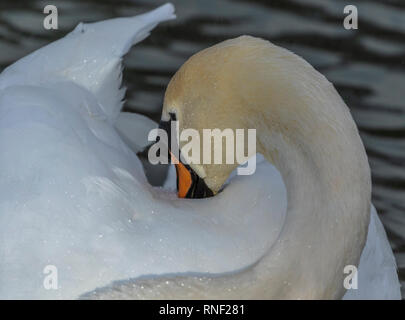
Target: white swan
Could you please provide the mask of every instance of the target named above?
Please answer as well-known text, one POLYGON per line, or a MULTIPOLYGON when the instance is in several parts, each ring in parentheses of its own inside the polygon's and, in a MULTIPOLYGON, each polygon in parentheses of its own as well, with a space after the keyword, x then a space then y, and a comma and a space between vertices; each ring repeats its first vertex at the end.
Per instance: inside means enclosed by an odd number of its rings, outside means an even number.
MULTIPOLYGON (((284 127, 285 138, 275 131, 262 140, 263 153, 277 164, 286 182, 288 196, 279 172, 269 163, 261 161, 254 176, 235 177, 220 195, 202 201, 177 199, 173 191, 149 187, 139 161, 128 145, 139 150, 146 138, 134 139, 124 122, 132 121, 132 115, 119 122, 121 138, 114 127, 122 104, 121 73, 121 58, 133 44, 143 39, 157 23, 173 17, 173 6, 166 5, 147 14, 133 18, 116 19, 93 24, 81 24, 68 36, 37 51, 7 68, 0 76, 0 263, 0 298, 76 298, 83 295, 93 298, 231 297, 250 298, 338 298, 343 295, 343 265, 357 264, 361 253, 358 290, 349 290, 344 298, 400 298, 394 259, 382 226, 373 208, 365 247, 370 194, 368 167, 362 145, 348 111, 330 84, 302 60, 282 49, 266 44, 275 54, 270 56, 291 65, 293 81, 296 91, 291 90, 285 100, 292 109, 298 93, 313 90, 314 80, 320 87, 315 90, 320 96, 303 95, 303 105, 312 107, 307 126, 284 127), (47 275, 42 272, 50 264, 58 269, 58 290, 48 289, 43 284, 47 275), (333 122, 336 133, 330 134, 324 129, 322 138, 312 127, 313 120, 320 129, 325 119, 333 122), (288 134, 301 134, 303 149, 293 148, 294 140, 286 141, 288 134), (331 172, 335 198, 331 196, 326 176, 331 172), (302 157, 303 152, 314 158, 313 163, 302 157), (336 158, 335 142, 339 143, 340 157, 336 158), (315 182, 302 189, 300 181, 315 182), (159 273, 173 276, 155 277, 159 273), (329 156, 326 168, 324 156, 329 156), (143 274, 153 276, 139 279, 143 274), (315 163, 317 170, 310 169, 315 163)), ((168 111, 174 111, 180 119, 189 112, 181 106, 182 96, 176 85, 182 78, 177 76, 166 94, 164 120, 168 111)), ((274 124, 282 126, 292 113, 284 114, 273 104, 274 124)), ((273 94, 282 85, 284 64, 280 64, 279 77, 270 77, 273 94)), ((137 117, 133 122, 139 136, 145 136, 139 121, 137 117)), ((205 180, 213 190, 223 182, 223 180, 205 180)), ((199 94, 211 93, 206 83, 195 92, 199 94)), ((199 87, 192 76, 189 85, 199 87)), ((304 115, 293 109, 297 119, 304 115)), ((211 169, 204 168, 209 177, 211 169)))

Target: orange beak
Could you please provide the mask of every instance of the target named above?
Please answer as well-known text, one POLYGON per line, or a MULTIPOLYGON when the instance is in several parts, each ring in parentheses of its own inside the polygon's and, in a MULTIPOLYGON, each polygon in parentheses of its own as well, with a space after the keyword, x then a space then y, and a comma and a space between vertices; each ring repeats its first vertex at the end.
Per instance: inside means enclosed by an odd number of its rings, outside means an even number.
POLYGON ((192 180, 190 172, 187 169, 183 164, 179 162, 179 163, 175 165, 176 169, 177 179, 178 197, 181 198, 185 198, 192 185, 192 180))
POLYGON ((190 166, 186 165, 179 161, 175 161, 176 159, 172 153, 170 152, 172 160, 175 163, 177 179, 178 198, 201 198, 210 197, 214 195, 212 191, 208 187, 202 179, 194 172, 190 166))
MULTIPOLYGON (((183 163, 175 157, 171 151, 170 152, 171 146, 169 143, 169 150, 172 162, 175 163, 176 168, 178 197, 181 198, 201 198, 210 197, 214 195, 211 189, 210 190, 203 179, 199 177, 189 165, 183 163)), ((171 122, 176 120, 175 114, 170 114, 171 119, 168 121, 161 121, 158 128, 165 130, 171 144, 171 138, 170 140, 171 132, 171 122)))
POLYGON ((190 173, 187 169, 181 162, 176 159, 172 152, 169 151, 171 156, 172 162, 172 163, 176 163, 175 164, 177 180, 178 198, 185 198, 192 185, 192 178, 190 173))

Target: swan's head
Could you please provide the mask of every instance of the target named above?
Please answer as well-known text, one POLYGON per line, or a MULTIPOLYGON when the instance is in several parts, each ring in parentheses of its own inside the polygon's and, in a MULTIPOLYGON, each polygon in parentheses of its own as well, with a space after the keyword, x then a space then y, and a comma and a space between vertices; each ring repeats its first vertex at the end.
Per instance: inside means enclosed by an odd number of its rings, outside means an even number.
MULTIPOLYGON (((243 129, 246 137, 246 129, 254 128, 259 114, 248 106, 255 104, 263 95, 256 95, 255 91, 263 89, 259 78, 254 77, 254 72, 250 69, 256 67, 263 48, 269 48, 270 43, 261 39, 245 36, 234 39, 228 40, 197 53, 184 63, 171 80, 166 90, 161 122, 162 126, 168 126, 169 122, 174 120, 178 121, 180 137, 179 147, 182 158, 177 166, 179 197, 203 197, 216 194, 224 184, 232 171, 238 166, 236 159, 231 163, 226 163, 226 147, 224 138, 222 145, 222 164, 214 164, 214 147, 212 138, 211 157, 211 164, 207 164, 204 160, 204 129, 219 129, 223 132, 230 129, 235 133, 236 129, 243 129), (191 128, 198 131, 200 139, 200 164, 190 162, 190 152, 184 152, 183 148, 190 140, 182 140, 182 130, 191 128), (250 81, 254 81, 256 85, 246 86, 250 81)), ((244 143, 244 156, 252 156, 244 143)))
MULTIPOLYGON (((308 166, 315 163, 318 168, 324 166, 330 169, 330 157, 336 157, 346 141, 355 141, 356 154, 363 162, 363 148, 350 113, 331 83, 302 58, 265 40, 248 36, 243 36, 228 40, 199 52, 186 61, 173 77, 166 90, 161 121, 164 125, 173 120, 178 120, 180 154, 189 166, 178 165, 178 185, 180 197, 195 197, 192 190, 197 187, 196 181, 202 186, 196 196, 215 194, 221 189, 231 173, 238 165, 238 161, 225 161, 227 147, 223 138, 221 164, 214 164, 214 151, 211 147, 211 165, 204 161, 204 129, 232 130, 236 137, 236 129, 244 130, 245 142, 243 147, 244 157, 251 157, 257 152, 262 154, 280 170, 284 177, 288 178, 291 167, 296 166, 297 161, 305 161, 308 166), (190 141, 180 135, 188 128, 197 130, 200 138, 200 164, 187 162, 189 153, 183 149, 190 141), (246 137, 249 129, 256 129, 256 146, 250 150, 246 137), (350 135, 346 140, 336 138, 350 135), (325 148, 334 148, 329 152, 325 152, 325 148)), ((321 177, 327 178, 330 174, 327 170, 321 177)), ((335 161, 338 167, 344 162, 335 161)), ((235 157, 238 156, 235 145, 235 157)))

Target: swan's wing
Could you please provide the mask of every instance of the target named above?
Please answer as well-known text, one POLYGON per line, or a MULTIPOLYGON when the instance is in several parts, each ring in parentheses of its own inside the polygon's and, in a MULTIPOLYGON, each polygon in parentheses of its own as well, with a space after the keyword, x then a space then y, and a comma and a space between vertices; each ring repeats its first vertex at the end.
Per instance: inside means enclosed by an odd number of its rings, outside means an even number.
POLYGON ((200 201, 186 201, 149 187, 146 182, 138 158, 129 150, 109 123, 92 94, 71 82, 42 87, 34 86, 12 86, 0 92, 0 209, 0 298, 74 298, 97 287, 105 286, 114 280, 133 278, 143 275, 193 271, 198 272, 221 272, 238 269, 258 259, 279 234, 285 212, 286 195, 280 174, 269 164, 259 164, 255 175, 247 177, 235 177, 233 183, 217 197, 200 201), (45 277, 42 270, 49 265, 57 267, 60 289, 47 291, 42 284, 45 277), (245 195, 235 199, 234 194, 245 195))
POLYGON ((401 299, 400 284, 398 279, 397 268, 394 256, 386 235, 384 228, 377 214, 376 209, 372 205, 367 241, 362 253, 358 270, 358 289, 351 289, 347 291, 343 299, 401 299))
POLYGON ((56 80, 27 84, 10 81, 0 92, 0 298, 74 298, 97 287, 105 286, 114 280, 134 278, 142 275, 192 271, 218 273, 238 269, 257 260, 278 236, 283 222, 286 206, 286 193, 281 177, 274 167, 258 165, 256 174, 248 177, 235 177, 233 183, 217 197, 200 201, 178 200, 174 193, 169 194, 150 187, 146 182, 139 160, 121 139, 112 125, 104 106, 98 102, 99 96, 73 80, 63 78, 56 80), (43 272, 48 265, 58 267, 59 290, 48 290, 42 285, 46 276, 43 272), (234 194, 245 195, 235 199, 234 194))
POLYGON ((4 70, 0 76, 0 90, 13 85, 40 85, 69 80, 85 88, 95 95, 110 123, 114 122, 121 109, 125 90, 121 85, 122 58, 131 47, 148 36, 150 31, 160 22, 174 18, 174 7, 170 4, 166 4, 150 12, 133 17, 112 19, 88 24, 81 23, 70 33, 60 40, 55 41, 19 60, 4 70))

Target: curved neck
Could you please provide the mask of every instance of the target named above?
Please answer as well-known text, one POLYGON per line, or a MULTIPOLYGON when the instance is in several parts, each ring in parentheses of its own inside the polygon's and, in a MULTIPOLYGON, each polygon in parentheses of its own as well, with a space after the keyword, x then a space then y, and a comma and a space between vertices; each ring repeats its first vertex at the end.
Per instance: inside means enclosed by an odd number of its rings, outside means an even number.
POLYGON ((261 278, 265 290, 271 297, 300 298, 338 298, 344 295, 343 279, 345 275, 343 271, 346 265, 357 265, 366 240, 371 200, 371 190, 370 173, 365 151, 354 122, 346 106, 333 88, 329 87, 323 92, 327 98, 321 106, 318 99, 313 99, 312 104, 297 106, 293 119, 284 116, 277 119, 279 126, 271 128, 264 122, 257 128, 259 151, 264 154, 268 161, 273 162, 281 173, 287 189, 288 204, 285 224, 277 242, 255 268, 257 277, 261 278), (290 122, 282 122, 286 118, 290 122))
MULTIPOLYGON (((165 99, 164 111, 187 110, 180 122, 183 127, 199 128, 208 125, 215 128, 256 128, 257 150, 279 169, 286 185, 288 202, 285 222, 278 239, 258 263, 233 277, 222 277, 206 283, 206 297, 273 298, 337 298, 343 296, 344 266, 357 265, 366 240, 371 201, 371 185, 370 172, 366 154, 355 124, 347 107, 331 84, 307 62, 290 52, 263 40, 250 37, 241 37, 221 43, 194 56, 179 71, 169 84, 165 99), (232 293, 221 294, 230 284, 236 288, 232 293)), ((214 168, 205 165, 206 180, 216 187, 222 185, 234 167, 230 165, 218 165, 214 168), (220 176, 219 182, 213 179, 220 176)), ((194 280, 189 279, 191 287, 194 280)))

